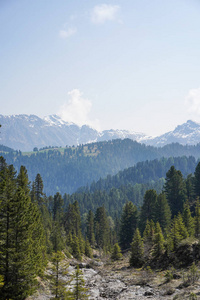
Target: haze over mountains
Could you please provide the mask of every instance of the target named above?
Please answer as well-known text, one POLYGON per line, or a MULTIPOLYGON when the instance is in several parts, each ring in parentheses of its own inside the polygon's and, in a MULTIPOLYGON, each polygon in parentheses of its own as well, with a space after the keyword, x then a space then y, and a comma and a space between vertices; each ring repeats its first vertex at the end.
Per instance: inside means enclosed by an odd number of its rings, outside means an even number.
POLYGON ((17 150, 26 151, 32 151, 34 147, 41 148, 47 146, 75 146, 92 142, 112 140, 113 139, 122 139, 129 138, 138 142, 158 147, 177 142, 184 145, 194 145, 200 142, 200 124, 197 123, 190 120, 183 124, 176 127, 174 131, 169 132, 157 137, 151 137, 144 134, 132 131, 122 130, 115 130, 111 129, 100 132, 87 125, 81 127, 73 123, 69 123, 63 120, 57 115, 51 115, 44 118, 40 118, 35 115, 26 115, 16 115, 6 116, 0 115, 1 132, 0 139, 0 143, 17 150))

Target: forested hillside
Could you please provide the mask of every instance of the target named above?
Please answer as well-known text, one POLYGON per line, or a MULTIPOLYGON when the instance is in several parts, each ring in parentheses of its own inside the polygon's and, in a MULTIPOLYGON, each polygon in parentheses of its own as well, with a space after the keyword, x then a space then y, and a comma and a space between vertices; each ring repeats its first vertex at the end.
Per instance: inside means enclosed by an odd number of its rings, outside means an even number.
MULTIPOLYGON (((115 140, 107 142, 102 142, 84 145, 76 147, 56 148, 57 149, 48 148, 38 151, 28 153, 16 152, 2 153, 9 165, 12 163, 18 172, 21 165, 26 166, 31 181, 33 181, 38 172, 40 173, 43 179, 45 188, 45 192, 48 196, 58 191, 62 194, 67 193, 71 194, 76 191, 79 187, 89 185, 94 181, 104 178, 108 175, 112 175, 116 174, 121 170, 134 166, 136 163, 148 160, 152 160, 163 157, 193 156, 197 159, 199 158, 200 148, 200 144, 193 146, 184 146, 177 144, 168 145, 162 148, 156 148, 151 146, 147 146, 128 139, 123 140, 115 140)), ((163 172, 162 176, 156 175, 154 180, 163 176, 163 172)), ((193 170, 191 169, 185 172, 186 175, 193 170)), ((142 182, 148 182, 143 180, 142 182)))
MULTIPOLYGON (((78 279, 73 290, 66 290, 66 283, 63 276, 67 268, 63 261, 71 256, 81 262, 83 254, 87 257, 93 257, 93 251, 99 251, 111 257, 110 263, 122 257, 121 250, 130 252, 129 266, 137 268, 148 265, 155 269, 165 269, 170 266, 183 267, 193 264, 193 270, 199 261, 200 245, 199 241, 200 231, 200 163, 196 164, 194 172, 185 178, 180 170, 171 165, 165 175, 165 183, 162 191, 157 192, 152 186, 144 192, 143 202, 140 203, 140 207, 128 197, 127 187, 122 187, 118 190, 113 188, 108 193, 104 191, 96 191, 92 193, 79 193, 71 195, 57 193, 48 197, 43 192, 44 187, 42 177, 38 173, 30 188, 27 170, 22 166, 17 174, 12 165, 7 165, 5 161, 1 156, 0 161, 0 273, 0 296, 2 300, 13 299, 24 300, 37 289, 38 281, 45 278, 44 271, 47 266, 47 260, 51 260, 48 282, 52 297, 64 299, 77 299, 75 292, 80 287, 78 283, 80 278, 80 273, 75 273, 78 279)), ((130 188, 129 193, 133 193, 130 188)))

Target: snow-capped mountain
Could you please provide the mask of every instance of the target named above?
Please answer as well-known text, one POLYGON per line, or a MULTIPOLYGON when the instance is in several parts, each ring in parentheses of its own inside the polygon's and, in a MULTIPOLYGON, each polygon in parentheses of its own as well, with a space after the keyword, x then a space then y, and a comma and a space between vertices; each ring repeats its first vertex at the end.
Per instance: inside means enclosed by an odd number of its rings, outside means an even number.
POLYGON ((16 115, 6 116, 0 115, 1 132, 0 135, 0 144, 22 151, 32 151, 34 147, 41 148, 48 146, 69 146, 89 143, 93 142, 110 140, 119 138, 122 139, 129 138, 145 144, 156 146, 162 146, 173 142, 177 142, 183 144, 196 144, 200 142, 200 124, 192 121, 188 121, 185 123, 176 127, 175 130, 167 133, 155 138, 146 135, 142 133, 133 132, 125 130, 107 130, 100 132, 87 125, 79 126, 73 123, 69 123, 63 120, 57 115, 51 115, 42 119, 34 115, 16 115))
POLYGON ((174 131, 171 131, 164 134, 160 136, 146 140, 144 138, 143 142, 147 144, 160 147, 171 143, 179 143, 183 145, 195 145, 200 142, 200 124, 196 122, 189 120, 185 123, 177 126, 174 131))

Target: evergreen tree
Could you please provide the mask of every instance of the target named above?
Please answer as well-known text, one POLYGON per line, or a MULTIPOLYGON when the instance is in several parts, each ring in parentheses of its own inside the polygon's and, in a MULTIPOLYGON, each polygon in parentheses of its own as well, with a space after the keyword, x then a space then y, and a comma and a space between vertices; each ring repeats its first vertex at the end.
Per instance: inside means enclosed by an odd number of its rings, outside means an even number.
POLYGON ((153 248, 152 253, 153 257, 157 257, 161 255, 164 251, 164 241, 165 243, 161 228, 159 222, 156 223, 154 238, 153 241, 153 248))
POLYGON ((173 251, 177 249, 180 242, 183 238, 180 233, 179 226, 177 219, 177 217, 175 216, 172 222, 171 229, 167 239, 167 242, 168 246, 167 244, 168 252, 169 252, 173 251))
POLYGON ((63 217, 64 209, 63 204, 64 206, 64 202, 61 195, 57 192, 54 197, 53 200, 53 206, 52 211, 53 217, 53 221, 58 220, 60 222, 62 221, 63 217))
POLYGON ((179 232, 181 236, 181 239, 184 239, 188 237, 188 233, 183 221, 183 219, 181 213, 179 212, 177 217, 178 227, 179 232))
POLYGON ((80 270, 78 265, 77 264, 77 268, 73 277, 75 282, 74 285, 73 291, 72 293, 72 297, 70 297, 70 299, 77 300, 83 300, 88 299, 89 295, 88 294, 88 289, 85 288, 85 282, 83 278, 83 274, 81 270, 80 270))
POLYGON ((66 276, 68 272, 67 271, 68 265, 65 261, 65 257, 63 253, 60 251, 59 251, 52 254, 51 262, 52 262, 52 270, 50 285, 52 294, 54 297, 50 299, 55 299, 64 300, 68 298, 67 296, 71 294, 67 292, 65 287, 67 283, 64 279, 63 281, 63 276, 66 276))
POLYGON ((80 249, 80 245, 78 237, 74 235, 73 238, 71 245, 72 250, 72 254, 76 259, 81 260, 82 260, 81 252, 80 249))
POLYGON ((164 193, 162 193, 158 195, 155 207, 156 215, 156 221, 159 222, 160 226, 161 226, 162 230, 168 230, 170 226, 171 220, 171 213, 170 208, 168 202, 164 193))
POLYGON ((142 233, 144 230, 147 219, 149 220, 153 220, 155 223, 156 217, 156 207, 157 195, 156 191, 151 189, 152 190, 147 190, 144 196, 144 201, 141 209, 140 218, 140 226, 142 233))
POLYGON ((121 218, 120 227, 120 245, 122 249, 127 249, 129 248, 132 241, 135 230, 137 226, 138 216, 137 208, 136 207, 133 203, 129 201, 124 205, 121 218))
POLYGON ((199 162, 196 167, 194 175, 194 185, 195 195, 196 197, 200 197, 200 162, 199 162))
POLYGON ((113 260, 119 260, 122 256, 121 249, 118 243, 116 243, 113 248, 111 256, 112 261, 113 260))
POLYGON ((90 210, 89 210, 87 218, 87 222, 86 235, 89 242, 91 246, 94 246, 95 245, 95 241, 94 226, 94 215, 92 211, 90 210))
POLYGON ((195 180, 195 177, 191 174, 189 174, 186 179, 185 182, 186 184, 187 198, 189 202, 189 203, 193 203, 193 202, 195 198, 195 186, 194 188, 195 182, 194 184, 195 180))
POLYGON ((141 236, 138 228, 136 228, 133 239, 131 246, 131 253, 130 262, 130 266, 137 267, 141 267, 143 263, 144 248, 141 236))
POLYGON ((102 207, 97 208, 95 216, 95 236, 97 244, 98 247, 106 252, 110 250, 110 238, 109 233, 110 235, 110 230, 107 216, 106 211, 104 206, 102 207))
POLYGON ((44 185, 43 187, 43 181, 40 174, 38 173, 36 176, 34 183, 34 185, 32 192, 32 194, 34 189, 35 195, 36 202, 37 202, 39 206, 42 206, 43 202, 44 204, 44 199, 43 195, 44 197, 43 189, 44 185))
POLYGON ((35 212, 34 208, 31 202, 30 193, 28 185, 28 178, 26 169, 21 167, 17 179, 15 176, 15 172, 12 166, 8 166, 1 171, 0 190, 0 197, 3 200, 0 207, 0 251, 1 255, 0 260, 0 275, 4 276, 4 285, 1 290, 1 299, 11 299, 22 300, 32 293, 35 286, 35 279, 38 274, 44 267, 43 262, 46 260, 41 256, 45 256, 45 246, 41 244, 43 241, 42 236, 43 230, 41 223, 36 223, 34 218, 35 212), (34 233, 37 229, 37 238, 34 233), (39 226, 42 230, 39 231, 39 226))
POLYGON ((172 166, 168 172, 166 174, 165 193, 171 210, 172 216, 179 214, 177 213, 183 211, 183 205, 186 199, 186 192, 187 194, 185 182, 184 180, 181 172, 176 170, 174 166, 172 166))
POLYGON ((149 220, 147 218, 145 229, 143 233, 143 238, 144 242, 147 242, 152 241, 151 229, 149 220))
POLYGON ((85 254, 87 257, 92 258, 93 256, 92 248, 91 247, 89 242, 87 238, 86 237, 85 246, 85 254))
POLYGON ((184 204, 183 217, 183 221, 189 235, 190 236, 194 236, 195 231, 194 224, 194 220, 191 214, 189 203, 189 201, 186 201, 184 204))

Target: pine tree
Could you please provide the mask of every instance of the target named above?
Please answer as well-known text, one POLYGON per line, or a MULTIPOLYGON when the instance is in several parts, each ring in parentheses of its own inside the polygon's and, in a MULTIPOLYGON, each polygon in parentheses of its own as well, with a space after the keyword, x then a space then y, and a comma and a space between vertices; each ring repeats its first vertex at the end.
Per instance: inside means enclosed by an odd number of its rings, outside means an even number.
POLYGON ((121 249, 118 243, 116 243, 113 248, 111 255, 111 259, 114 260, 119 260, 122 256, 121 249))
POLYGON ((166 174, 165 193, 171 210, 172 216, 179 214, 177 213, 183 211, 183 205, 186 199, 187 192, 186 189, 185 181, 184 180, 181 172, 176 170, 174 166, 172 166, 168 172, 166 174))
POLYGON ((105 251, 106 252, 110 250, 110 238, 109 233, 110 235, 110 230, 107 216, 106 211, 104 206, 102 207, 97 208, 95 216, 95 236, 98 248, 105 251))
POLYGON ((179 226, 178 224, 177 217, 175 216, 172 222, 172 224, 170 232, 168 236, 167 241, 168 247, 167 245, 168 251, 169 252, 173 251, 177 249, 180 242, 183 238, 182 237, 179 230, 179 226))
POLYGON ((94 226, 94 215, 92 211, 90 210, 88 213, 87 219, 87 223, 86 234, 88 240, 91 246, 94 246, 95 245, 95 241, 94 226))
POLYGON ((138 214, 136 206, 130 201, 124 205, 121 218, 120 227, 120 245, 123 250, 129 248, 132 241, 135 230, 137 226, 138 216, 138 214))
POLYGON ((153 257, 157 257, 161 255, 164 251, 164 241, 165 243, 161 228, 159 223, 157 222, 156 224, 154 237, 153 242, 153 248, 152 253, 153 257))
POLYGON ((80 248, 80 245, 78 237, 74 235, 73 238, 71 245, 72 251, 72 255, 77 259, 81 261, 82 259, 80 248))
POLYGON ((148 242, 152 241, 151 229, 149 220, 147 218, 145 229, 143 233, 143 238, 144 242, 148 242))
POLYGON ((85 254, 87 257, 92 258, 93 256, 92 248, 91 247, 89 242, 87 238, 86 237, 85 246, 85 254))
POLYGON ((177 218, 179 232, 181 236, 181 239, 184 239, 188 237, 189 236, 186 228, 184 224, 182 216, 180 212, 179 211, 177 218))
POLYGON ((73 277, 74 277, 74 281, 75 281, 73 290, 72 294, 72 298, 69 299, 78 300, 84 300, 88 299, 89 295, 88 294, 88 289, 85 288, 85 282, 83 278, 83 274, 81 270, 80 270, 78 265, 77 264, 77 268, 73 277))
POLYGON ((155 207, 156 215, 156 221, 159 222, 160 226, 161 226, 162 230, 168 230, 170 226, 171 220, 171 213, 170 208, 168 202, 164 193, 162 193, 158 195, 155 207))
POLYGON ((16 179, 13 166, 9 166, 4 168, 1 173, 0 188, 0 197, 3 200, 0 207, 0 246, 1 258, 0 275, 4 276, 4 285, 1 290, 1 299, 11 299, 22 300, 32 293, 35 286, 35 279, 39 272, 43 270, 44 266, 45 246, 43 248, 42 239, 42 232, 37 229, 42 228, 42 223, 36 223, 34 217, 35 211, 31 201, 28 183, 28 176, 25 168, 21 166, 19 174, 16 179), (37 230, 37 238, 34 233, 37 230))
POLYGON ((189 203, 189 201, 186 201, 184 204, 183 217, 183 221, 189 235, 190 236, 194 236, 195 231, 194 224, 194 220, 191 214, 189 203))
POLYGON ((143 263, 144 248, 141 236, 138 227, 135 231, 133 239, 131 246, 131 253, 130 262, 130 266, 137 267, 141 267, 143 263))
POLYGON ((157 195, 156 191, 151 189, 152 190, 147 190, 144 196, 144 200, 143 204, 141 208, 140 219, 140 227, 142 233, 144 230, 147 219, 149 220, 153 220, 155 223, 156 217, 156 209, 157 195))
POLYGON ((52 262, 52 270, 50 285, 52 294, 54 297, 50 299, 56 299, 63 300, 67 299, 67 295, 71 294, 67 292, 65 287, 67 283, 70 283, 63 280, 63 277, 67 275, 68 271, 67 272, 68 266, 68 265, 65 261, 65 257, 63 253, 60 251, 59 251, 52 254, 51 262, 52 262))
POLYGON ((44 197, 43 189, 44 185, 43 187, 43 181, 41 175, 38 173, 36 176, 34 183, 34 189, 36 202, 37 202, 39 206, 42 206, 44 202, 44 198, 43 195, 44 197))

